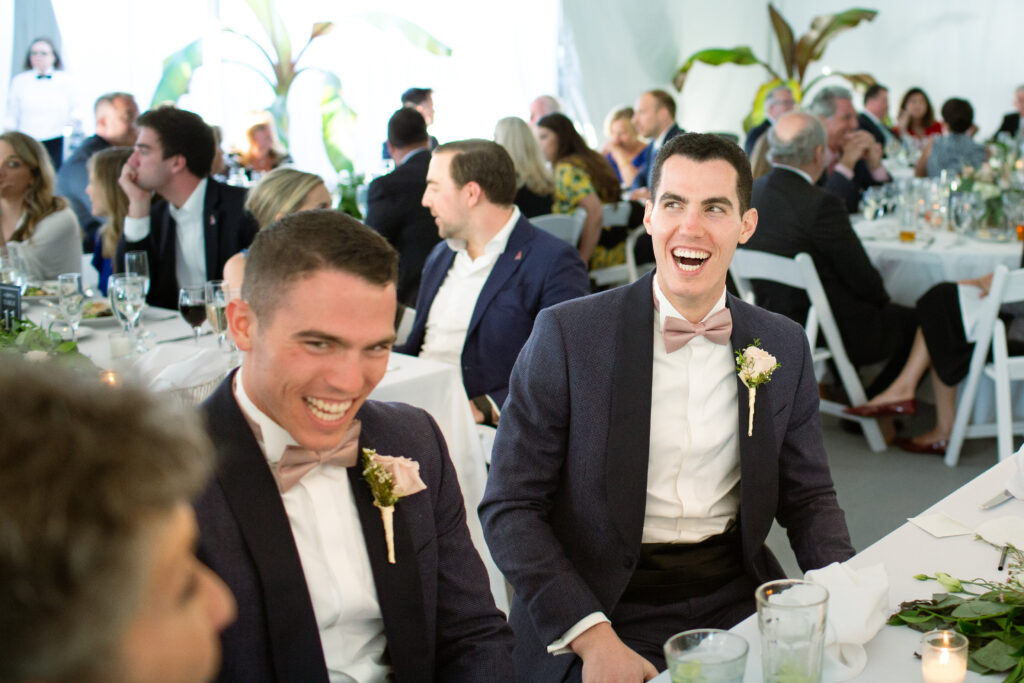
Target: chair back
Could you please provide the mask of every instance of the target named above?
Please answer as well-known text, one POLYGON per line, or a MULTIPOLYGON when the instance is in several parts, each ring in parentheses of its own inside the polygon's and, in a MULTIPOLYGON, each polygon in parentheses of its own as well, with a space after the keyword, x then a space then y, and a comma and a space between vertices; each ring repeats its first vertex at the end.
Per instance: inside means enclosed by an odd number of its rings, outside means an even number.
POLYGON ((530 218, 529 221, 536 227, 545 231, 575 247, 578 245, 579 240, 587 214, 584 209, 579 209, 572 214, 547 214, 530 218))

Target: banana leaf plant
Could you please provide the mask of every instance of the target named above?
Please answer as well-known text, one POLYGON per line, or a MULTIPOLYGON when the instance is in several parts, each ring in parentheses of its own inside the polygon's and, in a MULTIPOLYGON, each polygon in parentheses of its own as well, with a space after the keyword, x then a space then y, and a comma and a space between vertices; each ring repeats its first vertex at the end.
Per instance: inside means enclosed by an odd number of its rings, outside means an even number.
POLYGON ((729 48, 712 48, 698 51, 689 57, 677 71, 673 79, 677 91, 681 91, 691 68, 697 63, 717 66, 723 64, 750 65, 757 64, 764 68, 772 78, 758 89, 750 113, 744 121, 744 130, 748 130, 764 119, 764 100, 768 92, 782 84, 789 85, 797 101, 821 79, 829 75, 841 76, 856 86, 868 86, 876 82, 870 74, 837 72, 827 69, 809 82, 804 82, 810 65, 821 59, 828 44, 839 33, 854 27, 863 21, 872 21, 877 14, 876 10, 854 8, 834 14, 821 15, 814 18, 807 33, 796 39, 789 24, 773 5, 768 4, 769 16, 782 58, 783 73, 779 73, 764 60, 756 56, 748 45, 729 48))

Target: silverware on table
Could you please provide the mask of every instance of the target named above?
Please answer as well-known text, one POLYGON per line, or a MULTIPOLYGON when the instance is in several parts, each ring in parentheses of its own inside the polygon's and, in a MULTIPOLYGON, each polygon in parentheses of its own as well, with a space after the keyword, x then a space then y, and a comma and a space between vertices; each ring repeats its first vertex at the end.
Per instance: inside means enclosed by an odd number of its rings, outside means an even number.
POLYGON ((997 506, 1015 497, 1008 491, 1004 489, 1004 490, 994 496, 990 499, 984 502, 979 506, 981 510, 987 510, 997 506))

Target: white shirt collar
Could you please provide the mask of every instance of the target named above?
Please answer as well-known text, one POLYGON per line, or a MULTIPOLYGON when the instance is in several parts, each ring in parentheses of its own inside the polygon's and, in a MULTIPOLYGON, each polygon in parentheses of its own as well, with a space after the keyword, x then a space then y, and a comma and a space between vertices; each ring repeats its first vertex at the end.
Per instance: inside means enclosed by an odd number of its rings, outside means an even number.
POLYGON ((400 166, 405 164, 411 158, 420 153, 425 151, 429 152, 429 146, 430 145, 418 148, 408 153, 402 160, 398 165, 400 166))
POLYGON ((169 211, 177 223, 182 216, 198 216, 201 224, 202 215, 205 198, 207 183, 207 178, 202 178, 192 193, 179 209, 172 204, 168 201, 169 211))
POLYGON ((786 170, 797 174, 806 180, 808 183, 813 185, 814 183, 808 173, 798 168, 791 166, 779 163, 774 163, 771 165, 775 168, 778 168, 786 170))
POLYGON ((866 109, 861 112, 870 119, 874 123, 881 128, 883 125, 879 119, 873 113, 866 109))
MULTIPOLYGON (((513 211, 508 221, 491 239, 485 246, 484 255, 502 254, 506 248, 509 237, 520 216, 520 211, 518 207, 513 206, 513 211)), ((467 245, 465 240, 447 238, 446 242, 450 249, 459 253, 464 253, 468 258, 467 245)))
MULTIPOLYGON (((677 311, 662 291, 656 274, 653 278, 654 286, 654 294, 658 302, 659 324, 662 330, 665 326, 665 317, 672 316, 682 319, 687 319, 677 311)), ((715 313, 725 308, 726 296, 726 290, 724 286, 722 292, 717 302, 702 320, 702 322, 715 313)))
POLYGON ((290 434, 271 418, 261 411, 248 396, 244 388, 242 378, 242 369, 234 375, 233 388, 235 399, 244 415, 259 426, 261 433, 257 440, 260 444, 268 461, 273 464, 280 460, 287 446, 299 446, 298 442, 293 439, 290 434))
POLYGON ((675 124, 674 120, 656 139, 654 145, 654 149, 657 150, 664 144, 666 136, 675 124))

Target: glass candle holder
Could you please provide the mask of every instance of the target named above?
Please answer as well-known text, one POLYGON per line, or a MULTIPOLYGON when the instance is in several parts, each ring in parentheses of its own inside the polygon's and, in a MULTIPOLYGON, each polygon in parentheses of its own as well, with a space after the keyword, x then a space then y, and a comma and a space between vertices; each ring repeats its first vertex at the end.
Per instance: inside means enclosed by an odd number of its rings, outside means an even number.
POLYGON ((933 630, 923 635, 921 648, 922 658, 922 674, 924 683, 963 683, 966 675, 968 650, 968 639, 963 635, 957 632, 949 630, 933 630))

